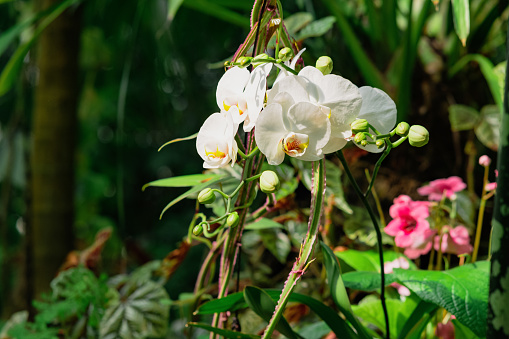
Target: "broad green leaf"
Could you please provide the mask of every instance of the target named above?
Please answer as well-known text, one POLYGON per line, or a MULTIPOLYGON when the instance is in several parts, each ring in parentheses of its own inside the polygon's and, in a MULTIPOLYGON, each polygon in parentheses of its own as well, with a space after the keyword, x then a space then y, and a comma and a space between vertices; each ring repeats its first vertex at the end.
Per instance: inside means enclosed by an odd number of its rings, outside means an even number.
POLYGON ((399 332, 398 339, 420 339, 422 332, 428 323, 433 317, 435 312, 438 310, 438 306, 427 302, 423 300, 420 300, 416 307, 407 319, 404 325, 399 332))
POLYGON ((455 202, 457 205, 456 210, 457 208, 457 215, 460 219, 463 224, 469 228, 473 229, 475 224, 474 223, 476 216, 476 208, 469 195, 467 191, 456 192, 456 198, 455 202))
MULTIPOLYGON (((251 309, 259 316, 266 321, 269 322, 272 316, 277 305, 275 301, 263 290, 256 287, 251 286, 247 286, 244 290, 244 298, 251 309)), ((294 333, 292 329, 284 317, 282 317, 276 326, 277 330, 287 337, 293 339, 300 337, 294 333)))
POLYGON ((457 34, 461 41, 463 46, 466 46, 466 41, 470 31, 470 17, 469 0, 451 0, 452 4, 454 25, 457 34))
POLYGON ((243 229, 250 230, 259 230, 277 228, 283 228, 283 225, 271 219, 265 218, 261 218, 261 219, 254 222, 246 225, 243 229))
POLYGON ((277 260, 283 264, 287 262, 287 258, 291 250, 291 243, 289 238, 287 234, 278 229, 267 229, 259 231, 263 244, 274 256, 277 260))
POLYGON ((458 61, 449 71, 449 76, 453 76, 465 67, 465 65, 472 61, 474 61, 478 63, 485 79, 487 82, 495 102, 501 113, 503 110, 503 88, 504 87, 500 88, 500 83, 499 76, 495 72, 493 63, 489 59, 482 55, 478 54, 468 54, 458 61))
POLYGON ((500 92, 499 96, 503 99, 503 95, 506 73, 506 65, 507 61, 503 61, 495 66, 493 70, 494 73, 498 81, 498 87, 500 92))
POLYGON ((312 14, 311 14, 307 12, 299 12, 289 16, 284 19, 285 26, 289 34, 293 36, 294 35, 300 30, 307 26, 308 25, 312 22, 313 18, 312 14))
POLYGON ((444 308, 452 314, 455 315, 457 320, 471 329, 477 336, 485 337, 486 329, 487 305, 489 289, 489 277, 490 263, 486 261, 482 261, 474 264, 468 264, 445 271, 416 271, 398 269, 394 269, 394 273, 401 282, 424 300, 444 308))
POLYGON ((242 333, 229 330, 221 329, 214 327, 208 324, 200 323, 188 323, 187 326, 205 329, 206 330, 211 332, 222 336, 226 338, 237 339, 257 339, 262 337, 259 337, 261 336, 242 333))
MULTIPOLYGON (((311 297, 297 293, 291 293, 289 300, 291 302, 298 302, 307 306, 318 316, 327 323, 330 328, 338 337, 345 338, 357 338, 356 336, 347 323, 332 309, 321 302, 311 297)), ((225 298, 212 300, 205 303, 199 307, 195 314, 211 314, 220 312, 233 311, 248 307, 241 292, 237 292, 229 295, 225 298)), ((281 290, 265 290, 275 302, 280 299, 281 290)))
POLYGON ((495 151, 498 149, 499 144, 500 132, 501 116, 497 106, 490 105, 484 106, 481 110, 481 115, 480 122, 475 129, 475 133, 478 139, 487 147, 495 151))
MULTIPOLYGON (((374 291, 380 288, 381 284, 380 273, 374 272, 352 271, 354 272, 343 273, 342 277, 345 287, 357 290, 366 291, 374 291)), ((396 277, 392 274, 385 274, 385 287, 397 281, 396 277)))
MULTIPOLYGON (((352 268, 357 271, 363 271, 380 272, 380 263, 378 253, 377 251, 361 251, 350 249, 342 252, 335 252, 335 255, 339 257, 340 261, 342 261, 352 268)), ((401 257, 405 258, 409 263, 412 270, 416 268, 414 263, 406 258, 403 254, 397 253, 393 251, 384 251, 384 261, 385 263, 396 260, 401 257)))
POLYGON ((211 16, 213 16, 224 21, 243 28, 249 28, 249 22, 244 16, 237 13, 221 6, 217 4, 213 1, 203 0, 184 0, 183 5, 201 12, 211 16))
MULTIPOLYGON (((195 133, 195 134, 188 136, 189 137, 178 138, 171 140, 162 145, 158 150, 158 152, 162 150, 161 149, 170 144, 182 141, 191 140, 196 138, 198 134, 199 133, 195 133)), ((224 67, 224 63, 223 61, 223 65, 224 67)))
POLYGON ((353 313, 349 298, 342 280, 340 268, 336 257, 331 249, 327 245, 322 242, 320 242, 324 259, 324 265, 326 269, 328 283, 331 293, 332 298, 340 310, 356 330, 360 338, 369 338, 369 336, 362 325, 359 322, 353 313))
MULTIPOLYGON (((325 338, 331 331, 331 330, 327 324, 327 323, 323 321, 318 321, 320 322, 316 322, 305 324, 303 324, 301 328, 298 330, 298 334, 304 337, 305 338, 325 338)), ((336 334, 336 337, 338 337, 338 334, 336 334)))
POLYGON ((24 59, 33 44, 48 25, 54 20, 66 9, 72 5, 80 2, 80 0, 65 0, 51 10, 48 14, 40 23, 37 27, 32 37, 26 42, 18 47, 14 53, 10 58, 7 64, 0 74, 0 96, 2 96, 9 91, 17 78, 24 59))
POLYGON ((456 104, 449 106, 449 118, 451 125, 451 130, 456 131, 471 130, 476 126, 479 120, 480 116, 479 112, 473 108, 468 106, 456 104))
POLYGON ((168 11, 167 18, 170 22, 173 21, 174 18, 178 10, 182 4, 184 0, 168 0, 168 11))
POLYGON ((455 319, 451 319, 452 322, 454 326, 454 331, 455 339, 478 339, 479 337, 474 334, 470 329, 457 320, 455 319))
POLYGON ((142 187, 143 192, 148 186, 163 187, 188 187, 206 183, 215 179, 222 178, 224 177, 219 175, 213 174, 196 174, 192 175, 179 176, 157 180, 146 184, 142 187))
MULTIPOLYGON (((357 241, 370 247, 373 247, 377 245, 377 237, 375 228, 373 227, 373 223, 365 208, 353 206, 351 208, 352 214, 345 216, 344 231, 349 238, 357 241)), ((395 240, 384 232, 382 232, 382 244, 393 245, 395 240)))
POLYGON ((212 185, 228 179, 229 178, 221 177, 217 177, 201 184, 197 185, 193 187, 170 202, 163 210, 160 215, 160 218, 162 218, 163 214, 171 207, 182 200, 194 194, 199 192, 204 189, 212 185))
POLYGON ((318 37, 323 35, 329 31, 333 26, 335 22, 335 18, 333 16, 329 16, 312 22, 302 29, 296 36, 296 40, 303 40, 312 37, 318 37))
POLYGON ((152 281, 148 281, 136 287, 136 289, 121 289, 119 299, 111 301, 100 324, 100 339, 133 338, 161 337, 165 335, 167 329, 169 313, 169 306, 163 304, 159 301, 170 299, 163 286, 152 281))
MULTIPOLYGON (((408 297, 404 302, 396 299, 386 299, 386 304, 389 318, 389 322, 391 337, 397 337, 403 328, 409 315, 410 315, 417 305, 418 301, 412 298, 408 297)), ((367 323, 375 326, 385 334, 385 321, 384 314, 380 300, 377 298, 368 298, 368 300, 362 301, 357 305, 353 306, 356 315, 367 323)))

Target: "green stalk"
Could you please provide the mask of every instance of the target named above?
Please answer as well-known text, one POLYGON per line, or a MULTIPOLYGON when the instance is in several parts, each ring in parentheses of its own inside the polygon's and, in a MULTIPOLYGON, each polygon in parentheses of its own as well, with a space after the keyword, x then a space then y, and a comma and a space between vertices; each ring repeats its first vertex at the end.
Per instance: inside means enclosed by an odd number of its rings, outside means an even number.
POLYGON ((484 213, 485 209, 486 201, 487 200, 485 196, 486 194, 486 184, 488 183, 489 167, 486 165, 485 169, 483 181, 483 186, 481 198, 480 206, 478 214, 478 218, 474 246, 472 255, 471 262, 475 262, 477 259, 478 252, 482 230, 484 213))
POLYGON ((278 302, 274 313, 261 339, 270 338, 283 313, 290 296, 298 281, 302 276, 311 262, 309 259, 312 253, 317 236, 325 189, 325 158, 319 161, 314 163, 316 167, 313 178, 312 203, 310 215, 308 232, 302 245, 299 256, 294 264, 283 289, 278 302))
MULTIPOLYGON (((382 236, 380 228, 378 222, 374 213, 372 209, 367 200, 367 196, 369 193, 369 189, 364 195, 362 192, 355 179, 350 171, 346 160, 341 150, 336 152, 336 153, 356 193, 361 200, 367 211, 371 219, 375 229, 377 237, 379 257, 380 261, 381 279, 381 290, 380 294, 382 307, 383 308, 386 330, 386 338, 390 338, 390 330, 388 313, 385 298, 385 274, 383 254, 382 240, 382 236)), ((381 164, 380 160, 376 165, 371 182, 372 182, 376 179, 376 175, 378 171, 378 168, 381 164)))

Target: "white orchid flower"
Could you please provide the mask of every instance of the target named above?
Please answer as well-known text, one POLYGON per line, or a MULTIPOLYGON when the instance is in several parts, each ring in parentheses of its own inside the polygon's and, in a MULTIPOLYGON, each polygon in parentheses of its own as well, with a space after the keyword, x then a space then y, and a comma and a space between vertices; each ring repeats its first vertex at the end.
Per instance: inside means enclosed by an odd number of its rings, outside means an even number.
POLYGON ((331 128, 331 134, 327 142, 320 151, 319 154, 326 154, 334 152, 344 147, 348 141, 345 139, 352 136, 350 125, 355 119, 359 113, 362 103, 362 98, 358 88, 348 80, 336 75, 323 75, 319 70, 314 67, 309 66, 302 69, 297 76, 293 75, 287 75, 274 85, 268 94, 267 105, 271 104, 276 96, 283 92, 288 94, 292 99, 295 105, 301 105, 310 104, 314 105, 328 118, 331 128))
POLYGON ((216 100, 220 109, 230 112, 235 123, 238 124, 244 122, 243 130, 247 132, 251 131, 255 124, 260 112, 263 107, 266 90, 266 78, 272 67, 271 63, 259 65, 251 73, 245 68, 234 67, 225 72, 218 84, 216 94, 216 100))
MULTIPOLYGON (((362 106, 358 118, 361 119, 366 119, 380 134, 388 134, 394 127, 397 120, 397 110, 394 101, 382 90, 368 86, 364 86, 359 89, 362 96, 362 106)), ((359 147, 369 152, 376 153, 382 152, 383 148, 379 149, 376 145, 370 144, 363 146, 356 144, 359 147)))
POLYGON ((237 144, 234 138, 237 131, 238 125, 234 123, 232 116, 229 112, 213 113, 206 119, 199 132, 197 137, 196 146, 198 153, 204 161, 203 168, 217 168, 226 166, 231 160, 231 167, 235 164, 238 148, 237 144))
POLYGON ((284 159, 285 154, 307 161, 315 161, 323 158, 322 149, 327 143, 330 137, 331 127, 329 119, 320 106, 307 102, 303 102, 296 104, 292 96, 285 92, 281 92, 272 98, 272 103, 267 106, 261 113, 258 120, 255 131, 255 139, 260 150, 267 158, 269 164, 274 165, 280 164, 284 159))

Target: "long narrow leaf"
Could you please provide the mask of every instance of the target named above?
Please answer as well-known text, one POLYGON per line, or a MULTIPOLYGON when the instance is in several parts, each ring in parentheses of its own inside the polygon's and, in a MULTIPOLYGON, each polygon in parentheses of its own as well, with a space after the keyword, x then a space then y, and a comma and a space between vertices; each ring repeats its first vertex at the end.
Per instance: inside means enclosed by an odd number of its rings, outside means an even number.
POLYGON ((248 334, 246 334, 239 332, 216 328, 210 325, 202 323, 197 323, 191 322, 193 323, 188 323, 186 326, 201 328, 216 334, 224 336, 225 338, 238 339, 256 339, 260 338, 260 336, 248 334))
POLYGON ((245 17, 235 12, 223 7, 218 5, 212 1, 202 0, 184 0, 183 5, 190 8, 200 11, 208 15, 213 16, 222 20, 241 27, 249 29, 249 21, 245 19, 245 17))
POLYGON ((469 34, 470 28, 470 19, 469 0, 452 0, 453 13, 453 17, 455 29, 457 34, 461 41, 463 46, 465 46, 467 38, 469 34))
POLYGON ((189 175, 173 177, 157 180, 146 184, 142 187, 142 191, 143 190, 150 186, 161 187, 188 187, 197 185, 205 183, 211 180, 224 177, 216 174, 195 174, 193 175, 189 175))
MULTIPOLYGON (((259 316, 266 321, 270 321, 276 305, 275 301, 263 290, 256 287, 251 286, 247 286, 244 290, 244 298, 251 309, 259 316)), ((289 324, 283 316, 276 326, 276 329, 282 334, 291 339, 296 339, 300 337, 293 331, 289 324)))
POLYGON ((13 85, 20 71, 24 58, 34 43, 47 26, 61 14, 65 9, 74 4, 79 2, 81 0, 65 0, 57 6, 53 8, 51 12, 46 16, 38 26, 30 40, 19 46, 15 52, 11 57, 0 75, 0 96, 4 95, 13 85))
POLYGON ((398 339, 402 339, 409 338, 416 339, 420 338, 423 330, 427 324, 429 320, 433 317, 434 313, 438 308, 436 305, 427 302, 421 299, 419 303, 412 313, 408 318, 398 336, 398 339))

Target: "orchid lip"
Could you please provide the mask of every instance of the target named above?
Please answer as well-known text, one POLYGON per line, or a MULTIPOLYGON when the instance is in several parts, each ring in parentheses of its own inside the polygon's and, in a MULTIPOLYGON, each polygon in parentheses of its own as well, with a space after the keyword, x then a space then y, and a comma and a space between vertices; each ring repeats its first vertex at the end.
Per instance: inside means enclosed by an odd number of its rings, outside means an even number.
POLYGON ((283 151, 287 154, 291 156, 298 156, 304 154, 309 144, 309 137, 304 134, 295 133, 291 132, 282 141, 283 151))

